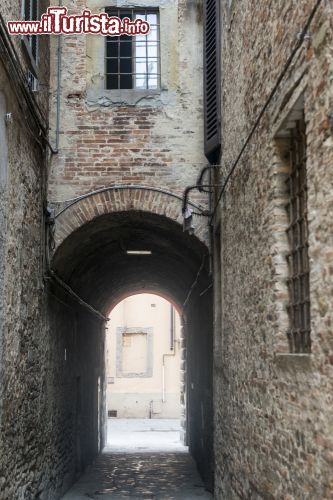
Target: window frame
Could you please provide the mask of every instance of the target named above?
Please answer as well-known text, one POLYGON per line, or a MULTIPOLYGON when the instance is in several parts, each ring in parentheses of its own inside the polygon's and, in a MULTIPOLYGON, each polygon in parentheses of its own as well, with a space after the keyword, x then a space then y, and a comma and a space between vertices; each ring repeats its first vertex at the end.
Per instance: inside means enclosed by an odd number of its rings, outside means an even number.
POLYGON ((159 92, 161 88, 161 65, 160 14, 159 8, 143 6, 127 7, 129 8, 123 7, 106 7, 105 12, 110 16, 117 16, 121 17, 122 13, 131 11, 131 17, 133 20, 135 13, 145 13, 145 16, 152 14, 156 14, 157 39, 151 42, 157 44, 157 55, 153 59, 157 59, 157 73, 155 74, 157 78, 157 83, 156 87, 149 87, 149 75, 147 65, 149 61, 149 57, 147 53, 147 49, 149 41, 146 37, 145 41, 146 53, 145 59, 146 65, 146 72, 141 75, 145 75, 146 83, 146 87, 135 87, 135 77, 137 74, 135 70, 135 62, 139 57, 135 57, 135 37, 132 37, 132 53, 130 57, 121 57, 118 50, 118 55, 115 57, 108 56, 107 49, 109 43, 115 43, 120 44, 121 37, 127 35, 122 35, 119 37, 105 37, 104 50, 104 72, 105 80, 104 89, 108 91, 113 91, 117 92, 122 91, 129 91, 150 93, 159 92), (131 73, 121 73, 120 68, 120 63, 121 59, 130 59, 132 63, 132 69, 131 73), (120 78, 122 74, 125 75, 131 75, 132 79, 132 87, 128 88, 120 86, 120 78), (108 59, 118 59, 118 69, 117 73, 112 73, 108 72, 107 63, 108 59), (108 84, 108 75, 117 75, 118 79, 118 87, 111 88, 108 84))
POLYGON ((116 378, 151 378, 153 375, 153 361, 154 357, 153 344, 153 328, 151 327, 144 328, 140 327, 116 327, 116 378), (146 335, 146 339, 147 343, 146 345, 147 349, 146 352, 147 358, 146 370, 143 372, 123 372, 123 347, 124 349, 123 340, 127 334, 132 335, 138 334, 142 334, 146 335))
POLYGON ((286 230, 289 248, 286 258, 288 263, 288 277, 287 281, 289 298, 287 308, 289 319, 288 340, 291 353, 311 353, 311 322, 310 299, 310 269, 308 249, 309 245, 309 239, 307 197, 306 138, 304 112, 302 118, 296 121, 295 126, 290 130, 289 143, 289 172, 286 180, 288 199, 285 207, 288 214, 288 226, 286 230))

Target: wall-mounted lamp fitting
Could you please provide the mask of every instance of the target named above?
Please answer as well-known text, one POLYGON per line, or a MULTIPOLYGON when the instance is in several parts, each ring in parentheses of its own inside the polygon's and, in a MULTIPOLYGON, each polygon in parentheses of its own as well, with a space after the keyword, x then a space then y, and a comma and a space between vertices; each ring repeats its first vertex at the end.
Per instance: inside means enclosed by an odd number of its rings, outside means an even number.
POLYGON ((12 123, 13 121, 13 116, 11 112, 9 112, 5 114, 5 122, 7 125, 12 123))

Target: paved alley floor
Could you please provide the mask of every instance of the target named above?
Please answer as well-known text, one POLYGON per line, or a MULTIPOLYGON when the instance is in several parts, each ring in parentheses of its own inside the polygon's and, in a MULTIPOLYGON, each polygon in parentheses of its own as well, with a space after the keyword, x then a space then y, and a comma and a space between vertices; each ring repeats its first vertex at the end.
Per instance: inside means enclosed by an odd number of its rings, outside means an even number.
POLYGON ((132 420, 108 419, 108 445, 96 461, 65 496, 62 500, 122 500, 129 499, 164 500, 175 499, 179 500, 212 499, 211 495, 205 491, 194 462, 190 456, 186 447, 180 443, 179 433, 180 429, 179 421, 173 420, 132 420))

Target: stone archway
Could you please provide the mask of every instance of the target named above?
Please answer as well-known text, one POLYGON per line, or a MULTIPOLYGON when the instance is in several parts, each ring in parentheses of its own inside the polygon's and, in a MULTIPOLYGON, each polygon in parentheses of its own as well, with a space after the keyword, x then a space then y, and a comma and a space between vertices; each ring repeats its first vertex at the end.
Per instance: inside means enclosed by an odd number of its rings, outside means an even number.
MULTIPOLYGON (((183 232, 181 222, 181 200, 164 193, 129 188, 105 193, 97 193, 76 202, 58 215, 55 220, 55 248, 51 262, 52 268, 62 280, 86 302, 105 316, 121 297, 143 290, 161 294, 170 298, 182 311, 186 317, 185 338, 187 358, 183 360, 187 380, 188 436, 190 450, 208 487, 212 484, 212 309, 208 250, 205 240, 206 229, 202 221, 201 238, 183 232), (127 250, 150 250, 150 255, 128 255, 127 250)), ((57 296, 57 305, 50 301, 49 318, 51 330, 55 324, 54 334, 64 339, 62 343, 71 342, 65 350, 67 358, 71 356, 73 366, 65 380, 72 398, 80 401, 73 426, 76 448, 81 451, 78 459, 74 448, 68 452, 77 464, 77 472, 90 462, 98 451, 98 428, 104 429, 104 422, 96 422, 97 408, 99 399, 96 393, 99 380, 104 380, 104 325, 102 320, 91 315, 54 283, 50 283, 51 297, 57 296), (73 394, 74 386, 88 387, 78 395, 73 394)), ((100 414, 104 414, 104 405, 100 410, 100 414)), ((102 381, 101 391, 106 391, 102 381)))
MULTIPOLYGON (((182 200, 180 196, 174 193, 156 188, 146 186, 126 185, 119 185, 105 188, 62 202, 51 202, 50 204, 54 211, 54 215, 56 224, 55 229, 55 242, 57 247, 75 230, 99 216, 116 212, 137 211, 142 211, 165 216, 171 220, 182 224, 182 200)), ((195 233, 198 239, 208 246, 209 235, 206 220, 203 216, 204 212, 203 208, 199 205, 190 202, 190 206, 194 211, 194 217, 196 229, 195 233)))

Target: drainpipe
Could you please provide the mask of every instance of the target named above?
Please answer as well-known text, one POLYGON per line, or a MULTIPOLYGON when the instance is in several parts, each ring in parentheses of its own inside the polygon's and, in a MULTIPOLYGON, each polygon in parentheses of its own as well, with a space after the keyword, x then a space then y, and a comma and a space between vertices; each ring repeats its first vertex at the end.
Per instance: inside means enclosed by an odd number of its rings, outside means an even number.
POLYGON ((166 357, 175 357, 176 352, 175 351, 175 321, 174 308, 172 304, 169 306, 171 307, 170 312, 170 349, 173 353, 167 353, 163 354, 162 361, 162 403, 166 403, 165 392, 165 361, 166 357))
POLYGON ((174 342, 175 326, 174 321, 175 323, 174 312, 174 308, 171 304, 170 311, 170 350, 173 351, 174 349, 174 342))

